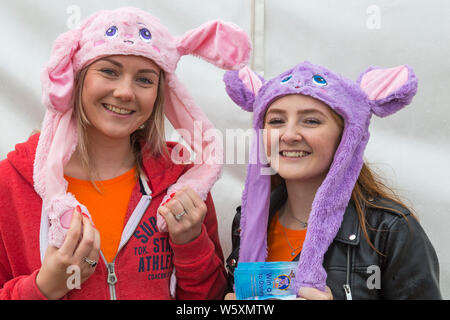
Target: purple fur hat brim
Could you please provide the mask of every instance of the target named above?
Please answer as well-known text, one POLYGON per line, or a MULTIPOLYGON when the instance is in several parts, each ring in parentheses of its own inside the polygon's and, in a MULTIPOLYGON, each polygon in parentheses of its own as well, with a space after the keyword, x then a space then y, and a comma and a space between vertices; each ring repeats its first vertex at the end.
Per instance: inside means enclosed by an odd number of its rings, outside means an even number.
POLYGON ((334 160, 330 167, 329 173, 317 191, 313 202, 309 220, 309 224, 307 233, 300 257, 297 273, 300 276, 295 279, 295 284, 297 291, 301 287, 313 287, 325 292, 326 277, 326 273, 322 265, 324 256, 330 245, 333 241, 341 225, 346 208, 351 197, 353 188, 359 176, 363 163, 363 153, 368 141, 369 135, 367 131, 363 132, 359 127, 345 127, 341 142, 335 154, 334 160))

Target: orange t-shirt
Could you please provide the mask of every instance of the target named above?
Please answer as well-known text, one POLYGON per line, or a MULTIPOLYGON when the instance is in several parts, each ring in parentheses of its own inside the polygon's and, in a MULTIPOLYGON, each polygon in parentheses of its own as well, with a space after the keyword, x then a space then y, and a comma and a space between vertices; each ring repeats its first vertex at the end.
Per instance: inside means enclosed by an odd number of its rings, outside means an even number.
POLYGON ((118 177, 109 180, 95 182, 102 193, 99 193, 94 187, 90 181, 82 180, 66 176, 65 177, 68 182, 68 192, 72 193, 80 203, 87 207, 97 230, 100 232, 101 250, 107 262, 112 262, 117 252, 121 237, 125 218, 132 192, 136 182, 136 168, 133 169, 118 177))
POLYGON ((284 228, 281 224, 279 220, 279 215, 277 211, 271 220, 268 233, 268 254, 267 261, 291 261, 301 252, 302 246, 306 236, 307 229, 301 230, 295 230, 284 228), (292 249, 289 245, 286 237, 288 238, 291 245, 295 249, 295 255, 292 255, 292 249))

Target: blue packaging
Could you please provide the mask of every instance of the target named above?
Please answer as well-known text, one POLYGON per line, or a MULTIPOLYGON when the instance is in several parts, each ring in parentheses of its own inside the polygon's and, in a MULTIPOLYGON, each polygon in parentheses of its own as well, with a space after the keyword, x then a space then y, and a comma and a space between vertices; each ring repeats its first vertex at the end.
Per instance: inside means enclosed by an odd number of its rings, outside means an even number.
POLYGON ((295 298, 296 294, 293 286, 298 262, 256 262, 246 263, 240 262, 234 272, 236 299, 241 300, 286 299, 290 299, 295 298))

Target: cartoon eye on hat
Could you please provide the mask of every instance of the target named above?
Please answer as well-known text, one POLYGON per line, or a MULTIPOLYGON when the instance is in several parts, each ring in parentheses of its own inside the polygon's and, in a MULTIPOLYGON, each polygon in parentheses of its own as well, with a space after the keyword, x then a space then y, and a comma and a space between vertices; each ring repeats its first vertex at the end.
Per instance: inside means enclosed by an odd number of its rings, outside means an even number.
POLYGON ((292 78, 292 75, 290 75, 286 77, 281 80, 281 84, 285 84, 289 82, 292 78))
POLYGON ((110 38, 114 38, 118 36, 118 28, 116 26, 112 26, 106 31, 105 35, 110 38))
POLYGON ((150 31, 146 28, 141 28, 143 29, 140 29, 139 33, 141 40, 148 43, 149 42, 152 40, 152 36, 150 31))
POLYGON ((327 81, 321 76, 319 75, 314 75, 313 78, 314 85, 315 84, 319 86, 322 87, 327 85, 327 81))

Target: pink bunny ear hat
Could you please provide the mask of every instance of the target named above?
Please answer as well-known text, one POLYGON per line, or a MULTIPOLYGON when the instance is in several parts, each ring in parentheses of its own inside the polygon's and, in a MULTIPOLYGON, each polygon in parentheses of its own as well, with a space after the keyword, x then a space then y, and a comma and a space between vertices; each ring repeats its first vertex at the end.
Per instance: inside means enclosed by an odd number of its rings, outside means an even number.
MULTIPOLYGON (((59 248, 64 240, 68 227, 67 223, 74 209, 79 205, 88 213, 88 209, 78 202, 72 194, 67 193, 68 184, 64 177, 64 167, 70 159, 77 146, 77 128, 71 103, 76 75, 83 68, 101 57, 113 55, 134 55, 149 58, 165 71, 165 114, 175 129, 184 129, 179 132, 195 153, 204 155, 202 161, 198 161, 173 185, 169 188, 167 194, 171 194, 186 186, 190 186, 205 200, 209 191, 222 173, 222 142, 203 138, 203 134, 214 127, 202 111, 194 102, 180 82, 175 74, 176 67, 181 56, 191 54, 199 57, 223 69, 239 69, 248 61, 251 51, 250 42, 246 33, 235 25, 219 21, 211 21, 178 37, 173 37, 157 19, 148 13, 136 8, 124 8, 111 11, 100 11, 86 19, 79 28, 60 35, 55 41, 50 60, 44 69, 41 77, 43 89, 43 103, 47 109, 38 144, 34 166, 34 188, 43 200, 43 211, 49 219, 48 243, 59 248), (194 135, 194 129, 198 130, 200 124, 202 136, 194 135), (207 154, 201 150, 215 150, 207 154)), ((158 226, 162 232, 167 230, 164 219, 158 215, 158 226)), ((169 198, 166 194, 163 203, 169 198)))

